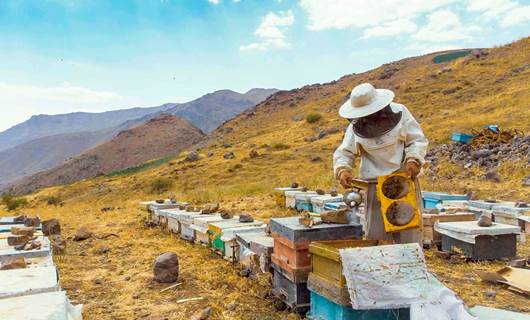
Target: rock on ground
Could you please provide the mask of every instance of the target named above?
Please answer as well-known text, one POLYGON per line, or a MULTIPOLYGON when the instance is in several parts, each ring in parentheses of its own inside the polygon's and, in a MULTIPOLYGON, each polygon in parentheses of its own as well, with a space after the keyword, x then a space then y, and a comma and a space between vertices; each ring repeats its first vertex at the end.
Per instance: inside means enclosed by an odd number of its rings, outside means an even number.
POLYGON ((24 222, 24 225, 27 227, 38 227, 40 224, 40 218, 38 217, 27 217, 24 222))
POLYGON ((84 226, 77 231, 74 237, 74 241, 82 241, 90 238, 93 236, 93 232, 86 227, 84 226))
POLYGON ((42 221, 42 231, 45 236, 60 234, 61 234, 61 229, 60 224, 58 220, 54 218, 49 220, 42 221))
POLYGON ((154 261, 153 267, 154 279, 155 281, 163 283, 173 283, 178 280, 179 272, 179 263, 177 255, 174 253, 169 252, 159 255, 154 261))

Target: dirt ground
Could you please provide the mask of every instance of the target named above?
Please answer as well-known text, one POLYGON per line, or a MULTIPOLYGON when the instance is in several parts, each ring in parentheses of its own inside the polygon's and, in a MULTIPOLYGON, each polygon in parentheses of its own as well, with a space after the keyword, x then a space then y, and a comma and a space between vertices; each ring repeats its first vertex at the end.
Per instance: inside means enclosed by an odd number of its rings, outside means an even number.
MULTIPOLYGON (((138 211, 138 202, 131 200, 124 203, 110 203, 105 206, 114 206, 113 210, 102 212, 98 203, 88 204, 66 203, 63 207, 47 206, 22 210, 26 214, 38 214, 44 219, 55 217, 60 219, 64 236, 67 240, 67 254, 54 257, 61 276, 61 284, 73 302, 85 304, 83 319, 190 319, 193 314, 208 307, 212 308, 210 319, 247 319, 266 320, 299 318, 287 311, 279 312, 274 307, 274 302, 269 295, 269 279, 265 277, 258 280, 241 277, 237 267, 222 259, 207 248, 190 244, 159 228, 146 228, 143 223, 144 215, 138 211), (179 287, 160 292, 171 285, 155 283, 152 279, 152 261, 158 254, 171 251, 178 254, 180 267, 179 287), (73 242, 72 237, 80 226, 87 226, 99 237, 112 233, 118 235, 99 240, 95 237, 82 242, 73 242), (201 300, 185 302, 179 300, 201 297, 201 300), (230 304, 235 304, 235 309, 226 308, 230 304)), ((530 313, 528 298, 513 292, 502 286, 484 283, 474 274, 474 270, 487 270, 494 271, 504 266, 504 261, 451 264, 435 255, 432 249, 425 252, 429 268, 441 281, 454 291, 470 306, 481 305, 522 312, 530 313)), ((230 207, 236 210, 244 210, 265 219, 275 216, 293 215, 290 211, 275 208, 271 197, 263 196, 223 203, 223 207, 230 207), (252 209, 245 206, 252 202, 252 209)), ((530 246, 525 243, 518 245, 518 256, 530 256, 530 246)), ((14 214, 3 212, 2 216, 14 214)))

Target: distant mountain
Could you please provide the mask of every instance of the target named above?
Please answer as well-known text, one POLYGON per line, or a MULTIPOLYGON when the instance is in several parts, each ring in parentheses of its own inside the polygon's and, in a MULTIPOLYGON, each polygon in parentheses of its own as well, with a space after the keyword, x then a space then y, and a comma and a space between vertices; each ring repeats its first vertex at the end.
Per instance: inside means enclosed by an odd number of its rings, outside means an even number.
POLYGON ((127 121, 143 117, 147 115, 168 110, 178 105, 173 103, 169 103, 160 106, 147 108, 135 108, 97 113, 92 113, 80 112, 57 115, 37 115, 32 117, 28 120, 0 133, 0 150, 4 150, 26 142, 48 136, 68 133, 89 132, 98 131, 115 127, 127 121))
POLYGON ((243 94, 228 90, 220 90, 203 96, 193 101, 177 105, 166 112, 174 114, 187 120, 205 132, 208 133, 214 130, 226 121, 238 115, 242 112, 259 103, 278 91, 277 89, 253 89, 243 94))
POLYGON ((164 113, 176 115, 190 122, 204 132, 210 132, 226 121, 264 100, 277 91, 276 89, 253 89, 244 94, 228 90, 222 90, 211 93, 190 102, 181 104, 169 103, 157 107, 145 108, 136 108, 98 113, 75 113, 60 115, 40 115, 0 133, 0 188, 4 187, 14 181, 54 167, 63 164, 63 162, 115 137, 118 133, 144 123, 164 113))
POLYGON ((159 158, 178 153, 183 150, 198 142, 205 136, 203 132, 185 120, 169 114, 163 114, 141 125, 121 132, 111 140, 96 147, 80 155, 53 169, 36 174, 15 183, 11 191, 17 193, 27 193, 46 186, 71 183, 82 179, 91 178, 103 174, 108 174, 112 172, 141 164, 149 160, 159 158))

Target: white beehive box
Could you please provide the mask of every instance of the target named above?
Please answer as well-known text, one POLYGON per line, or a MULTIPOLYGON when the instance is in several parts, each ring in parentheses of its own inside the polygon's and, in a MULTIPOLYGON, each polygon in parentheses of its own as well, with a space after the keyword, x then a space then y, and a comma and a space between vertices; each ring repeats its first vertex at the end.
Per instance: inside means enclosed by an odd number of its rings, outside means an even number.
MULTIPOLYGON (((25 258, 44 257, 51 256, 50 242, 48 238, 43 236, 39 236, 35 239, 41 243, 41 248, 32 250, 15 250, 13 246, 9 246, 7 242, 7 237, 0 239, 0 264, 14 258, 20 257, 25 258)), ((1 281, 0 286, 1 288, 1 281)))
POLYGON ((310 194, 316 194, 316 192, 314 191, 309 191, 305 192, 301 191, 287 191, 285 192, 286 202, 286 208, 295 209, 296 207, 296 195, 301 193, 310 194))
POLYGON ((325 211, 325 205, 328 203, 337 203, 342 202, 343 198, 344 197, 340 194, 336 196, 332 196, 328 194, 324 195, 322 195, 314 197, 311 198, 311 202, 313 206, 313 212, 317 213, 321 213, 325 211))
POLYGON ((74 306, 70 304, 65 291, 56 291, 54 292, 41 293, 24 296, 0 299, 0 319, 8 320, 13 319, 50 320, 82 320, 82 305, 74 306))
POLYGON ((57 275, 57 269, 53 266, 48 266, 48 267, 5 270, 0 272, 0 299, 1 299, 39 293, 57 291, 60 289, 57 275))
POLYGON ((224 258, 230 261, 237 259, 239 251, 237 247, 236 234, 255 233, 265 233, 266 225, 262 223, 261 225, 247 226, 235 228, 227 229, 222 234, 220 239, 225 243, 225 247, 224 258))
POLYGON ((220 214, 215 214, 217 215, 207 216, 195 217, 193 220, 193 224, 191 227, 195 232, 195 243, 203 245, 209 246, 210 242, 210 238, 208 232, 208 225, 211 223, 225 221, 238 221, 239 217, 234 217, 230 219, 223 219, 220 214))

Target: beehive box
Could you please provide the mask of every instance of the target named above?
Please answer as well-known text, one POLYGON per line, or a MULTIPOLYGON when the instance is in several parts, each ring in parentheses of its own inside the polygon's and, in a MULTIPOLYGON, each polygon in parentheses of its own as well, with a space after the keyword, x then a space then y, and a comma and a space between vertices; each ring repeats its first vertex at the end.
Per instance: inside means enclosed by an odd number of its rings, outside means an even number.
POLYGON ((316 192, 314 191, 309 191, 305 192, 297 190, 295 191, 286 191, 285 194, 286 200, 285 204, 286 208, 291 209, 296 209, 296 195, 301 193, 310 194, 316 194, 316 192))
POLYGON ((187 241, 194 242, 195 240, 195 231, 192 227, 194 218, 205 216, 198 212, 185 212, 183 213, 179 213, 176 217, 180 227, 180 238, 187 241))
POLYGON ((449 252, 457 251, 474 260, 487 260, 509 258, 513 258, 516 254, 516 237, 520 232, 520 228, 515 226, 495 223, 490 227, 481 227, 474 221, 465 221, 461 222, 449 222, 437 223, 434 230, 442 234, 442 250, 449 252))
POLYGON ((469 200, 467 205, 471 208, 476 209, 488 210, 492 210, 496 207, 503 206, 512 206, 516 203, 512 202, 504 201, 496 201, 476 200, 469 200))
POLYGON ((326 204, 331 203, 342 203, 343 197, 342 195, 332 196, 328 194, 311 198, 311 201, 313 212, 317 213, 321 213, 326 210, 325 208, 326 204))
POLYGON ((520 227, 524 232, 524 221, 518 218, 522 215, 518 214, 508 213, 507 212, 493 211, 494 222, 498 223, 516 226, 520 227))
POLYGON ((474 213, 470 212, 457 212, 455 213, 449 213, 429 214, 425 213, 422 215, 423 221, 423 239, 425 243, 430 244, 437 243, 441 242, 441 235, 433 229, 436 222, 446 222, 469 221, 474 221, 476 217, 474 213))
POLYGON ((279 188, 275 188, 274 191, 274 195, 275 203, 280 207, 285 207, 286 203, 286 192, 289 191, 299 191, 303 188, 297 187, 299 188, 285 187, 281 187, 279 188))
POLYGON ((193 218, 193 224, 191 227, 195 232, 195 242, 202 245, 209 246, 211 245, 211 241, 210 237, 208 233, 208 228, 210 223, 224 221, 238 221, 239 217, 234 217, 230 219, 223 219, 220 214, 217 214, 209 216, 201 216, 193 218))
POLYGON ((214 248, 221 248, 224 244, 224 250, 218 250, 223 252, 223 256, 226 260, 233 261, 237 261, 239 250, 238 245, 236 239, 236 234, 253 233, 260 233, 265 231, 267 225, 263 224, 262 225, 246 226, 229 229, 224 230, 221 236, 213 240, 212 243, 216 242, 215 243, 214 248))
MULTIPOLYGON (((14 224, 10 225, 0 225, 0 234, 5 233, 9 233, 11 232, 11 228, 15 227, 18 228, 23 228, 26 226, 23 224, 14 224)), ((34 226, 35 230, 41 230, 41 226, 37 226, 39 227, 35 227, 34 226)))
POLYGON ((341 305, 329 300, 325 297, 313 291, 310 291, 310 313, 307 317, 307 319, 314 320, 352 320, 356 319, 369 320, 410 320, 410 310, 406 309, 376 310, 355 310, 349 305, 341 305))
POLYGON ((523 215, 518 218, 520 220, 520 224, 524 225, 524 227, 522 228, 525 234, 530 234, 530 215, 523 215))
POLYGON ((19 224, 19 222, 15 222, 15 217, 0 217, 0 225, 6 225, 19 224))
POLYGON ((37 320, 67 320, 82 319, 82 305, 74 306, 71 305, 66 295, 66 291, 56 291, 52 292, 41 293, 24 296, 14 297, 4 299, 0 299, 0 319, 11 320, 26 319, 37 320))
POLYGON ((266 237, 265 230, 260 229, 256 232, 248 233, 236 233, 236 241, 240 250, 236 251, 236 259, 242 266, 246 268, 252 272, 252 274, 257 274, 262 272, 260 268, 260 257, 264 254, 252 251, 251 246, 252 241, 258 241, 262 238, 266 237))
POLYGON ((46 267, 18 269, 0 271, 0 283, 2 284, 0 288, 0 299, 39 293, 56 291, 60 290, 56 267, 52 266, 48 266, 46 267))
POLYGON ((272 291, 273 295, 282 301, 290 308, 294 311, 300 313, 304 313, 308 311, 310 307, 310 294, 306 283, 293 283, 278 271, 278 267, 273 265, 274 272, 273 276, 272 291))
POLYGON ((311 200, 311 199, 319 196, 317 193, 303 192, 295 194, 295 206, 296 210, 300 211, 304 211, 313 212, 313 206, 311 200))
POLYGON ((440 192, 422 192, 423 202, 423 207, 427 209, 432 209, 436 208, 436 205, 446 200, 456 200, 465 201, 469 200, 469 196, 465 195, 457 194, 451 194, 440 192))
POLYGON ((293 281, 302 282, 306 281, 308 274, 311 270, 311 262, 309 250, 309 246, 312 241, 351 239, 361 236, 361 227, 357 224, 350 224, 346 225, 340 224, 324 224, 316 225, 311 228, 306 227, 300 224, 298 217, 290 217, 286 218, 274 218, 270 221, 272 236, 274 239, 274 249, 271 258, 272 262, 282 269, 284 275, 293 281))
MULTIPOLYGON (((39 236, 35 239, 41 242, 41 248, 32 250, 15 250, 13 246, 9 246, 7 242, 7 237, 0 240, 0 263, 3 263, 11 259, 20 257, 25 258, 46 257, 51 255, 50 241, 47 237, 39 236)), ((10 233, 5 234, 10 236, 10 233)))
POLYGON ((187 212, 182 209, 175 208, 173 209, 167 209, 157 210, 153 215, 156 216, 155 220, 157 220, 159 225, 163 221, 163 225, 167 227, 167 229, 176 234, 180 234, 180 226, 179 222, 177 218, 180 214, 187 212))
MULTIPOLYGON (((251 241, 256 238, 261 236, 265 236, 266 235, 265 230, 260 230, 254 233, 236 233, 236 237, 235 238, 237 244, 238 244, 240 251, 238 252, 242 253, 244 250, 251 251, 250 246, 251 241)), ((236 257, 241 257, 241 253, 236 257)))
POLYGON ((453 132, 451 137, 452 141, 468 144, 470 143, 474 136, 475 135, 457 132, 453 132))
POLYGON ((311 255, 312 271, 315 275, 324 279, 337 287, 345 287, 346 283, 342 271, 342 265, 339 252, 340 249, 360 247, 376 246, 382 244, 392 244, 388 242, 373 240, 334 240, 330 241, 320 241, 312 242, 309 247, 309 251, 311 255))
POLYGON ((208 228, 209 228, 208 233, 211 240, 212 248, 224 256, 228 256, 233 257, 233 251, 232 247, 236 245, 235 240, 235 234, 233 229, 240 229, 235 231, 238 231, 247 230, 265 229, 264 223, 260 221, 256 221, 247 223, 242 223, 238 221, 221 221, 217 222, 209 223, 208 228))
POLYGON ((186 206, 187 204, 183 202, 176 202, 174 203, 168 200, 165 201, 167 202, 162 203, 158 203, 154 201, 150 202, 148 206, 148 211, 151 215, 151 220, 156 224, 163 225, 163 226, 167 225, 167 220, 165 216, 160 214, 159 211, 163 210, 172 209, 182 208, 186 206))
POLYGON ((343 209, 347 209, 348 207, 345 202, 340 201, 342 202, 329 202, 324 205, 324 210, 329 211, 337 211, 343 209))

